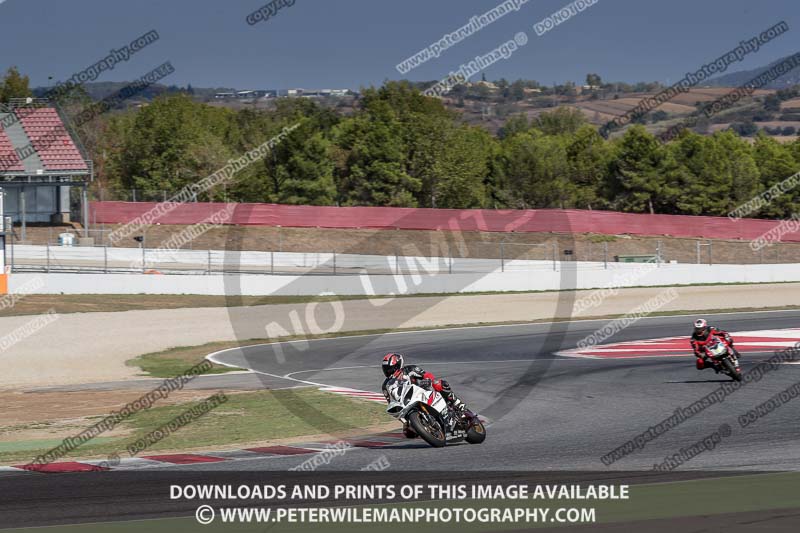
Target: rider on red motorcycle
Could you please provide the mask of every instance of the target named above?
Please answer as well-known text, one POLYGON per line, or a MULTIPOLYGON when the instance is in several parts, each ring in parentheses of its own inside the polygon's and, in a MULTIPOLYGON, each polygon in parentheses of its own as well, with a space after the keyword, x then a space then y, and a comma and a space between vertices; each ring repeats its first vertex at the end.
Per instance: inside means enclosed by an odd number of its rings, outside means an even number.
POLYGON ((699 319, 694 322, 694 330, 692 335, 690 341, 694 354, 697 358, 696 363, 696 367, 699 371, 705 368, 714 368, 718 374, 720 371, 719 365, 711 360, 707 348, 708 343, 715 337, 728 346, 736 362, 739 358, 739 354, 733 345, 733 339, 728 332, 721 330, 709 325, 705 319, 699 319))
MULTIPOLYGON (((432 386, 433 389, 440 393, 447 403, 457 411, 461 412, 465 410, 466 406, 462 400, 455 395, 447 381, 442 379, 436 379, 432 373, 424 371, 422 368, 416 365, 404 365, 403 355, 398 353, 389 353, 384 356, 382 363, 382 369, 386 378, 382 386, 382 390, 388 401, 388 392, 386 385, 390 378, 396 378, 405 377, 415 384, 424 387, 432 386)), ((405 436, 412 439, 418 435, 406 423, 403 428, 405 436)))

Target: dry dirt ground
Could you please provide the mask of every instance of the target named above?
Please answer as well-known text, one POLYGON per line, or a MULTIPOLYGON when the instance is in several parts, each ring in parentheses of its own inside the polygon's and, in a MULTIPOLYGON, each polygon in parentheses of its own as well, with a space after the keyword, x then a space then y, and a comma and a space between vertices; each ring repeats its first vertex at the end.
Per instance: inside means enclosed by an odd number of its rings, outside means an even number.
MULTIPOLYGON (((12 391, 0 391, 0 404, 4 405, 0 413, 0 442, 9 442, 23 440, 58 438, 76 428, 82 430, 97 422, 89 417, 104 416, 141 397, 142 390, 119 390, 117 391, 34 392, 12 391)), ((159 400, 161 406, 196 401, 206 398, 210 393, 204 390, 190 391, 174 391, 166 398, 159 400)), ((112 429, 106 436, 117 436, 112 429)))
MULTIPOLYGON (((42 294, 31 294, 13 302, 14 306, 2 306, 4 296, 0 300, 0 317, 11 316, 42 314, 52 310, 59 314, 70 313, 112 312, 138 310, 192 308, 248 306, 257 305, 268 305, 314 301, 331 301, 334 297, 280 296, 226 296, 204 295, 132 295, 92 294, 74 295, 56 294, 52 295, 42 294)), ((336 297, 335 299, 354 299, 358 297, 348 297, 336 297)))

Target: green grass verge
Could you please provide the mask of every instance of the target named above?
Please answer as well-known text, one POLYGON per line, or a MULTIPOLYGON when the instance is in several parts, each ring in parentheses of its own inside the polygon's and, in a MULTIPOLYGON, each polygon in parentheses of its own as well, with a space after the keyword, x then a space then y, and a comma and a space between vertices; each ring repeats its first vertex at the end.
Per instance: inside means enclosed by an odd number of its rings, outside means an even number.
MULTIPOLYGON (((294 389, 227 394, 228 401, 179 429, 140 454, 145 455, 161 451, 243 445, 261 441, 339 432, 349 429, 363 428, 390 421, 381 404, 321 392, 313 388, 294 389)), ((137 412, 119 426, 129 434, 111 438, 97 438, 87 442, 59 460, 100 456, 104 457, 114 454, 127 458, 127 447, 138 439, 163 426, 189 409, 200 404, 200 401, 164 406, 156 406, 137 412)), ((58 442, 44 441, 27 441, 16 447, 8 443, 0 451, 0 464, 26 463, 58 444, 58 442)), ((95 417, 96 422, 103 417, 95 417)))
MULTIPOLYGON (((203 361, 205 356, 216 351, 237 346, 236 342, 214 342, 198 346, 176 347, 162 351, 145 354, 137 357, 126 362, 126 366, 137 367, 141 370, 141 375, 160 378, 170 378, 181 375, 193 366, 203 361)), ((239 369, 218 365, 214 366, 204 374, 220 374, 239 370, 239 369)))
MULTIPOLYGON (((63 441, 56 439, 35 439, 31 440, 27 440, 4 442, 0 442, 0 457, 4 454, 19 452, 24 452, 29 454, 33 451, 38 452, 41 450, 51 449, 58 446, 63 441)), ((96 437, 97 444, 114 441, 114 438, 104 437, 96 437)))

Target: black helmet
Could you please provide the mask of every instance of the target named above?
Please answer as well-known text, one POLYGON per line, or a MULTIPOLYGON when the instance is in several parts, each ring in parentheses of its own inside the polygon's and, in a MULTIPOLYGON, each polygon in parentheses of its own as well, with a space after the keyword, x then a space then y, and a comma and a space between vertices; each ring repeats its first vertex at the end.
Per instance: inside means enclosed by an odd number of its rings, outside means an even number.
POLYGON ((383 358, 382 365, 382 369, 385 376, 388 377, 392 375, 403 367, 403 355, 396 353, 387 353, 383 358))

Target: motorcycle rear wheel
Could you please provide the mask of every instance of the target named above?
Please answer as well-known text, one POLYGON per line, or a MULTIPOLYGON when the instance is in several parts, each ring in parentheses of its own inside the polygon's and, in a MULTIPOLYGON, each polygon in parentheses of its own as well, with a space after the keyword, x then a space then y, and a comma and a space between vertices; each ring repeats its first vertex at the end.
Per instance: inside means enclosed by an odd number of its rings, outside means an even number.
POLYGON ((443 429, 438 421, 429 414, 418 411, 414 411, 408 415, 408 421, 412 427, 420 437, 433 447, 444 447, 446 444, 446 437, 443 429))

